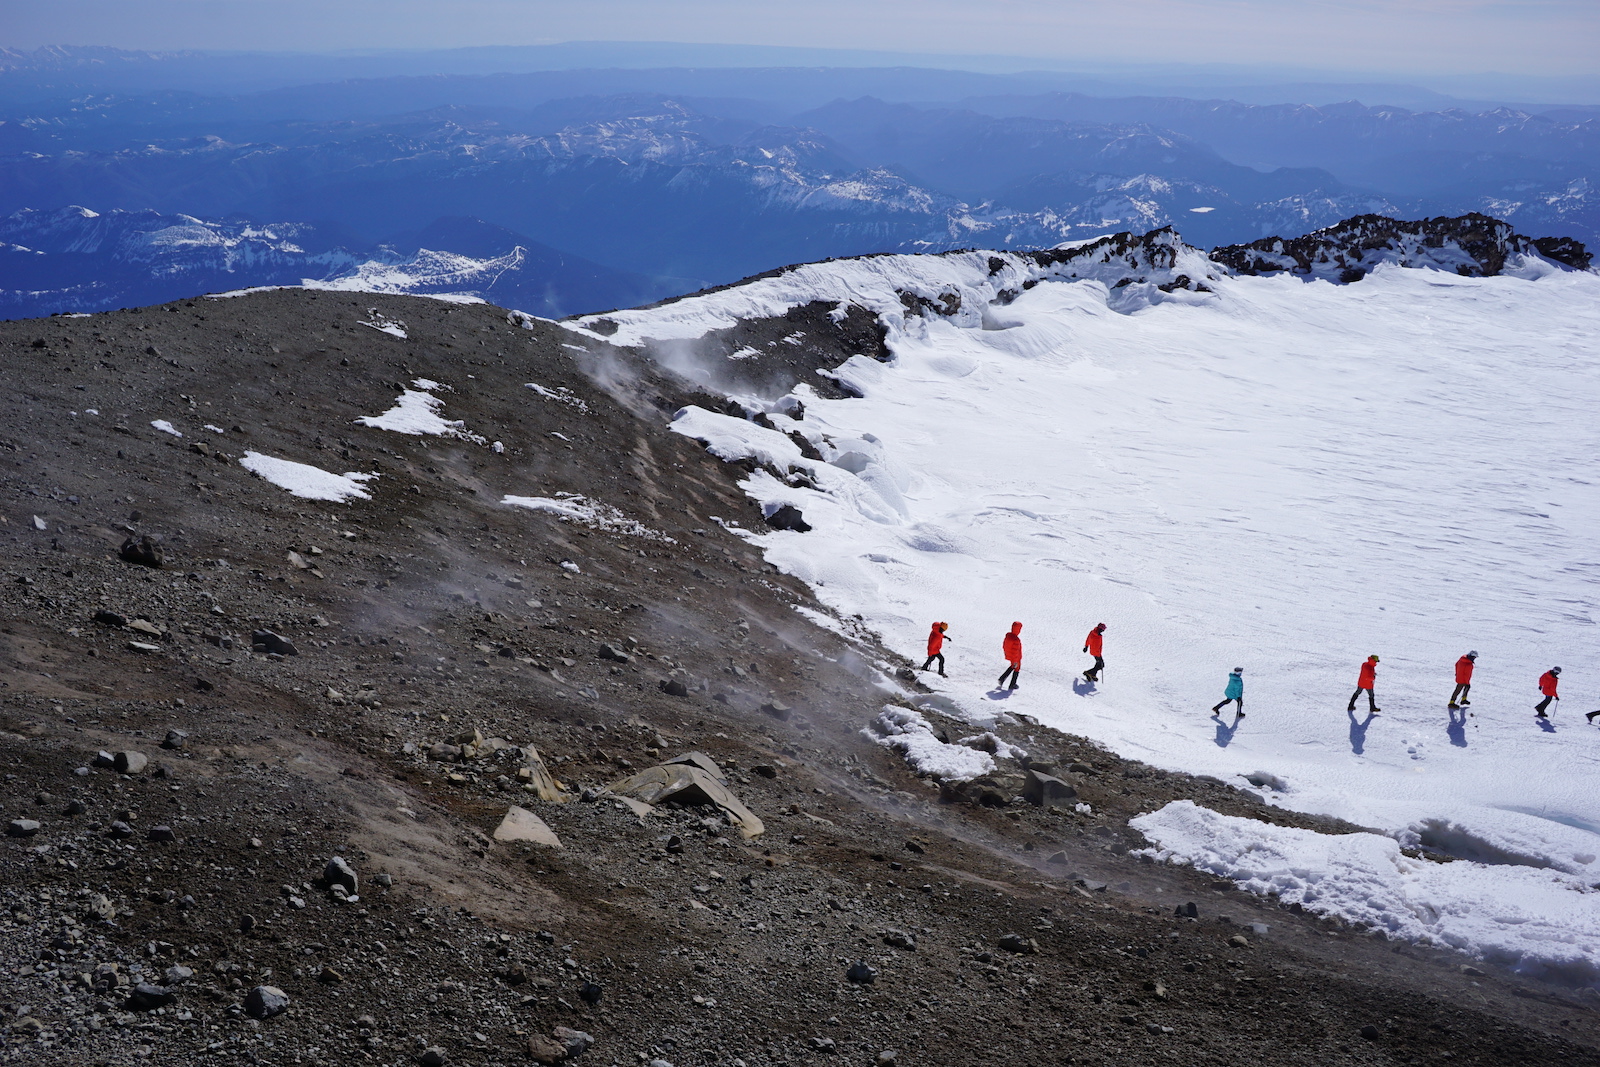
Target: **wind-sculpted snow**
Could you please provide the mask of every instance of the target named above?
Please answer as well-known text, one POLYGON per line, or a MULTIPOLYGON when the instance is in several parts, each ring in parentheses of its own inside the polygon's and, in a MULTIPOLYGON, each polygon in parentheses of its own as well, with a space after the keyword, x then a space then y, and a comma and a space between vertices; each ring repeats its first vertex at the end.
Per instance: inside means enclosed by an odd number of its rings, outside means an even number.
POLYGON ((1533 974, 1586 984, 1600 978, 1600 895, 1581 878, 1526 866, 1452 862, 1406 854, 1395 839, 1368 833, 1332 835, 1219 814, 1184 799, 1129 822, 1155 844, 1147 853, 1157 860, 1187 864, 1214 875, 1234 879, 1251 892, 1274 894, 1282 904, 1299 904, 1313 912, 1363 924, 1395 938, 1443 945, 1533 974))
MULTIPOLYGON (((627 345, 680 347, 744 319, 776 318, 816 302, 868 308, 887 329, 883 359, 841 352, 826 370, 856 395, 832 400, 804 382, 781 398, 736 395, 761 421, 690 407, 672 425, 725 458, 756 463, 742 486, 769 514, 792 504, 812 530, 758 535, 770 561, 805 580, 842 617, 857 615, 918 663, 929 620, 950 621, 949 678, 921 678, 975 724, 1018 711, 1155 764, 1271 787, 1269 802, 1339 816, 1412 845, 1467 857, 1415 891, 1516 904, 1516 877, 1466 877, 1477 860, 1539 866, 1581 880, 1600 882, 1600 811, 1591 771, 1600 736, 1578 713, 1600 707, 1593 629, 1600 614, 1600 499, 1594 491, 1594 336, 1600 335, 1600 277, 1511 246, 1496 277, 1465 276, 1458 268, 1487 261, 1470 246, 1439 241, 1425 249, 1442 270, 1375 262, 1358 282, 1233 274, 1166 231, 1027 254, 981 252, 881 257, 802 266, 720 291, 572 324, 627 345), (1000 639, 1013 619, 1025 622, 1021 689, 990 693, 1001 668, 1000 639), (1379 715, 1345 713, 1360 661, 1377 652, 1379 715), (1446 711, 1456 657, 1480 650, 1470 709, 1446 711), (1245 665, 1246 719, 1210 716, 1232 666, 1245 665), (1566 666, 1554 721, 1535 720, 1536 677, 1554 663, 1566 666), (1106 671, 1097 684, 1085 680, 1084 634, 1106 621, 1106 671)), ((1600 957, 1600 943, 1526 939, 1518 949, 1529 966, 1600 957)), ((1549 900, 1580 910, 1597 898, 1560 889, 1549 900)))

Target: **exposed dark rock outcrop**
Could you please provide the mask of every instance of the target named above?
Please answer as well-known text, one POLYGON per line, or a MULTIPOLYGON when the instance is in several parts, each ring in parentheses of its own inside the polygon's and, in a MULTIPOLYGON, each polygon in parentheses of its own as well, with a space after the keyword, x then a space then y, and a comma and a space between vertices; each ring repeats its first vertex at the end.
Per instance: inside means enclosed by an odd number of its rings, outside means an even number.
POLYGON ((1572 269, 1587 269, 1593 259, 1581 243, 1570 238, 1530 238, 1515 232, 1508 223, 1475 212, 1454 218, 1442 217, 1406 221, 1379 215, 1361 215, 1297 238, 1268 237, 1248 244, 1221 247, 1211 251, 1211 258, 1237 274, 1259 275, 1282 272, 1321 277, 1344 283, 1358 281, 1380 264, 1445 269, 1467 277, 1500 275, 1516 257, 1535 256, 1572 269))

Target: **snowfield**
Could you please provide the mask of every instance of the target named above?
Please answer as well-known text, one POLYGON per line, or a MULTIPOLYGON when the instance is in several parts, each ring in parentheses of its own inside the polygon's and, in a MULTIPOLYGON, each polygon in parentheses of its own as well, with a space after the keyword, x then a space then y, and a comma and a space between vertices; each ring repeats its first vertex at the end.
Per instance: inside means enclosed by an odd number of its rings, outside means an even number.
MULTIPOLYGON (((1261 783, 1268 802, 1342 817, 1388 837, 1330 837, 1223 818, 1152 813, 1144 830, 1171 860, 1204 863, 1263 892, 1290 866, 1329 911, 1369 922, 1381 897, 1386 929, 1590 982, 1600 978, 1600 853, 1600 732, 1580 714, 1600 707, 1600 418, 1600 277, 1528 257, 1489 279, 1387 265, 1355 284, 1229 275, 1196 251, 1180 250, 1173 268, 1119 289, 1080 265, 1076 280, 1005 253, 878 257, 816 265, 653 309, 610 314, 617 343, 692 342, 708 331, 819 299, 863 304, 889 327, 890 363, 855 357, 837 373, 861 398, 823 400, 801 385, 804 419, 792 420, 772 398, 740 397, 780 428, 690 408, 673 425, 723 455, 805 472, 815 489, 758 470, 742 484, 769 511, 793 503, 815 529, 757 536, 769 559, 920 663, 930 621, 950 621, 949 678, 921 677, 977 726, 1016 711, 1161 767, 1261 783), (1014 619, 1024 622, 1021 689, 990 693, 1003 667, 999 640, 1014 619), (1379 716, 1345 712, 1361 660, 1376 652, 1379 716), (1471 648, 1480 652, 1470 710, 1447 715, 1455 659, 1471 648), (1211 717, 1231 667, 1243 665, 1247 718, 1211 717), (1566 668, 1552 721, 1535 720, 1536 678, 1554 664, 1566 668), (1106 669, 1099 685, 1083 681, 1085 633, 1104 621, 1106 669), (953 315, 907 313, 899 292, 960 300, 953 315), (1395 858, 1416 843, 1468 858, 1444 865, 1395 858), (1212 291, 1156 289, 1182 271, 1212 291), (807 436, 826 462, 805 460, 787 430, 807 436), (1288 857, 1263 866, 1261 849, 1288 857)), ((927 745, 912 721, 877 726, 903 748, 927 745)))

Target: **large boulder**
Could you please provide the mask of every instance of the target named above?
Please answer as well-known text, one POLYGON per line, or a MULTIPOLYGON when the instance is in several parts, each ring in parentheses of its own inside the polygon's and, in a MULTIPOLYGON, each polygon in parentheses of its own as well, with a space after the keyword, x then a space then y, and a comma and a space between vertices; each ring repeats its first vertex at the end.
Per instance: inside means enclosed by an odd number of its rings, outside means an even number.
POLYGON ((521 807, 511 806, 492 835, 495 840, 505 842, 528 842, 546 847, 561 848, 561 842, 553 830, 535 814, 521 807))
POLYGON ((564 803, 573 799, 562 783, 554 777, 535 748, 530 745, 523 748, 526 760, 525 773, 520 775, 538 799, 548 802, 564 803))
POLYGON ((726 775, 711 757, 700 751, 691 751, 664 761, 664 765, 673 765, 682 764, 696 766, 710 774, 720 781, 726 781, 726 775))
POLYGON ((690 805, 712 805, 722 809, 747 840, 764 832, 764 824, 751 812, 720 782, 702 767, 691 764, 676 763, 651 767, 610 784, 611 792, 655 805, 670 801, 690 805))
POLYGON ((1075 805, 1078 795, 1076 788, 1065 780, 1031 768, 1024 773, 1023 795, 1031 804, 1046 808, 1075 805))

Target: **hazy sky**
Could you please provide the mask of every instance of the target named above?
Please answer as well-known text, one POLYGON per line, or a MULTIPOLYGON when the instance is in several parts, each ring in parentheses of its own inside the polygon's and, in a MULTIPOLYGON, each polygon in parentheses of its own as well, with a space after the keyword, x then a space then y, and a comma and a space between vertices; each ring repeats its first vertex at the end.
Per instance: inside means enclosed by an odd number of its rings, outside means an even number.
POLYGON ((568 40, 651 40, 876 49, 911 52, 974 53, 1153 63, 1270 63, 1397 75, 1498 71, 1522 75, 1593 75, 1600 64, 1600 0, 616 0, 54 0, 0 0, 0 45, 29 48, 47 44, 96 44, 132 48, 323 50, 553 43, 568 40))

